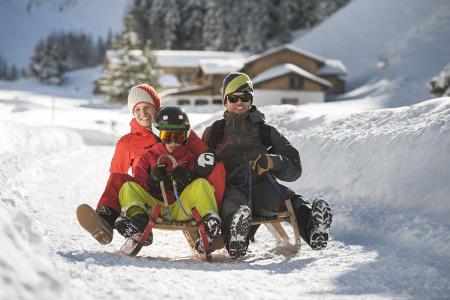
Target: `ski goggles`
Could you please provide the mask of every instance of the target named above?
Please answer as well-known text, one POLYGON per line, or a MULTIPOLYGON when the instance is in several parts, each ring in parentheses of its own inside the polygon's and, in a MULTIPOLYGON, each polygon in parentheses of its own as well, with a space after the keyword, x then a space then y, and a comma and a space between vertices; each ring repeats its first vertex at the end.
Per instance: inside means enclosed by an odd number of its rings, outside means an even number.
POLYGON ((171 143, 182 144, 187 138, 187 132, 185 131, 161 130, 159 134, 160 139, 165 143, 169 144, 171 143))
POLYGON ((240 98, 242 102, 248 102, 253 100, 253 95, 249 93, 245 93, 240 95, 233 94, 227 95, 227 100, 231 103, 237 103, 240 98))

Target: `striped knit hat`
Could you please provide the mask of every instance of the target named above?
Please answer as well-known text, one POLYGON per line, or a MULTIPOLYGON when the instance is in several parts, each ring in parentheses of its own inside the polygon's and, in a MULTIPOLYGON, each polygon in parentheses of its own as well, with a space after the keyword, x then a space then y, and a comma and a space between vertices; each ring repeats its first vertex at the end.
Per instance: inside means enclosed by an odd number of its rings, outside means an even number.
POLYGON ((155 108, 158 112, 160 108, 160 98, 155 89, 151 86, 147 84, 138 84, 140 85, 133 86, 130 91, 128 95, 128 107, 131 113, 133 113, 133 110, 136 104, 143 102, 151 103, 155 108))
POLYGON ((253 85, 248 75, 244 73, 238 72, 233 72, 226 76, 223 82, 222 92, 224 103, 226 103, 226 96, 233 93, 237 92, 248 93, 254 96, 253 85))

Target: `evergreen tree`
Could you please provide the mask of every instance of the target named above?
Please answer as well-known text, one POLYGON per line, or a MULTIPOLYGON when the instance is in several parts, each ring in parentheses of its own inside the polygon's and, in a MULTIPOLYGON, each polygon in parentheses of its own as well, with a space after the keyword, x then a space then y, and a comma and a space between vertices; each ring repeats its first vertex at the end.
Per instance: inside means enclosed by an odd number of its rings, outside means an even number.
POLYGON ((204 22, 205 8, 205 0, 180 0, 179 4, 180 10, 180 24, 177 36, 178 36, 176 45, 175 46, 176 49, 183 49, 200 50, 204 48, 203 39, 204 22))
POLYGON ((242 33, 239 34, 239 39, 237 39, 237 43, 236 50, 241 51, 247 51, 251 53, 257 53, 262 52, 265 48, 265 43, 267 39, 268 29, 270 25, 270 20, 268 17, 269 0, 260 0, 256 6, 253 0, 241 0, 241 8, 245 15, 241 19, 241 23, 242 33))
POLYGON ((151 54, 151 49, 149 41, 144 44, 136 31, 137 23, 132 13, 128 13, 125 20, 124 29, 120 38, 116 39, 113 43, 112 47, 113 49, 108 52, 109 64, 104 68, 103 73, 96 83, 96 91, 106 95, 109 100, 116 101, 125 101, 129 90, 133 86, 140 83, 148 82, 154 86, 158 86, 157 78, 157 74, 153 68, 154 63, 154 59, 151 54))
POLYGON ((223 1, 219 0, 209 0, 206 4, 206 12, 204 21, 203 42, 205 46, 205 50, 221 50, 226 49, 226 42, 225 38, 226 34, 225 15, 225 5, 223 1))
POLYGON ((153 0, 148 21, 148 24, 150 28, 150 34, 151 40, 154 45, 157 49, 171 49, 175 43, 177 36, 177 30, 180 23, 179 9, 178 4, 176 0, 153 0))
POLYGON ((238 50, 246 50, 252 52, 259 52, 271 47, 291 41, 291 30, 306 28, 312 27, 349 2, 349 0, 264 0, 260 1, 242 0, 134 0, 131 10, 138 25, 136 30, 141 40, 151 39, 154 49, 196 49, 233 51, 238 50))
POLYGON ((268 30, 267 39, 270 43, 268 47, 280 45, 292 41, 288 18, 289 12, 289 8, 283 0, 271 0, 269 11, 269 16, 271 25, 268 30))
POLYGON ((31 75, 35 77, 40 81, 47 84, 60 85, 63 81, 65 69, 63 58, 61 51, 57 43, 55 43, 53 39, 49 39, 48 42, 42 40, 38 42, 38 43, 34 50, 34 54, 31 60, 30 67, 29 66, 31 75))
POLYGON ((17 80, 19 76, 19 71, 15 65, 12 65, 7 74, 6 79, 12 81, 17 80))
POLYGON ((7 75, 7 71, 8 67, 5 59, 1 56, 0 57, 0 80, 2 80, 6 79, 7 75))
POLYGON ((438 75, 434 77, 428 82, 428 86, 431 93, 439 97, 444 96, 450 96, 450 64, 449 64, 444 67, 444 68, 438 75))

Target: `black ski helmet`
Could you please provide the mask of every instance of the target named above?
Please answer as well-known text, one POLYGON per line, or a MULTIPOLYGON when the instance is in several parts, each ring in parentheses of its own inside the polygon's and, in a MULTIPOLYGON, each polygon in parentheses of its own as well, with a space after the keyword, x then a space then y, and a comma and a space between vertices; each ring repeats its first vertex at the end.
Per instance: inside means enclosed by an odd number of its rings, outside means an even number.
POLYGON ((190 129, 190 125, 188 117, 186 113, 178 106, 167 106, 169 107, 164 107, 160 109, 160 111, 156 114, 154 124, 155 128, 159 130, 183 131, 187 131, 190 129))

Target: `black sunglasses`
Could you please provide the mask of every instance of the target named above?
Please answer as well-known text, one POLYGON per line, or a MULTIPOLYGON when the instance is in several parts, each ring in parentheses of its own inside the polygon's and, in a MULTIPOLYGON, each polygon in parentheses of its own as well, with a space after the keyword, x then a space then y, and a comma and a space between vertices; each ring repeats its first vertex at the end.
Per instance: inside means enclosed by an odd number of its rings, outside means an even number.
POLYGON ((238 95, 229 95, 227 96, 227 100, 231 103, 237 103, 240 98, 242 102, 247 102, 252 101, 253 97, 254 96, 248 93, 244 93, 246 94, 238 95))

